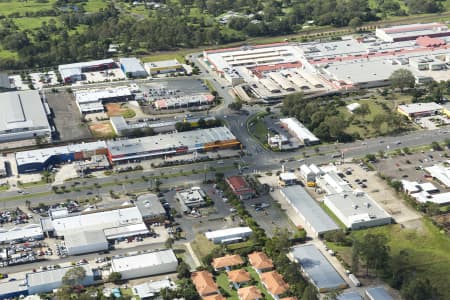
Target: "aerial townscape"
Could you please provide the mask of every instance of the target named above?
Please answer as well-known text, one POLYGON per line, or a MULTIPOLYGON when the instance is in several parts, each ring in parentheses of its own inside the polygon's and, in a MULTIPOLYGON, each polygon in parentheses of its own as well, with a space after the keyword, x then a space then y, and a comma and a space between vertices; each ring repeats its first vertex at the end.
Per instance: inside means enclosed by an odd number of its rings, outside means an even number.
POLYGON ((0 299, 106 300, 110 299, 149 300, 449 300, 450 292, 450 0, 257 0, 166 0, 148 2, 119 0, 2 0, 0 10, 0 299))

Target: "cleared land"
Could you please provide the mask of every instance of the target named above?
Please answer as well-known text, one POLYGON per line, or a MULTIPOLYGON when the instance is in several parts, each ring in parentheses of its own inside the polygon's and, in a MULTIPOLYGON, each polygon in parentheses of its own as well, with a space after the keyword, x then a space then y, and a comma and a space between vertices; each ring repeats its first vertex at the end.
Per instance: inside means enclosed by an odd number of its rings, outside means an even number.
POLYGON ((114 135, 114 132, 109 122, 107 123, 98 123, 90 125, 89 124, 89 128, 94 137, 110 137, 114 135))
POLYGON ((127 104, 125 103, 110 103, 105 105, 107 112, 108 116, 122 116, 125 118, 133 118, 136 114, 133 109, 128 108, 127 104))

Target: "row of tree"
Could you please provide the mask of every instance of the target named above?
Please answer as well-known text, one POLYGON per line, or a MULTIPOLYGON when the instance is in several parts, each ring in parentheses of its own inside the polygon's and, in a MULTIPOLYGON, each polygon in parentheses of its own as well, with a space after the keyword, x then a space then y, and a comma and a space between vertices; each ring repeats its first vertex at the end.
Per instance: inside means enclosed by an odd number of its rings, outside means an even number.
MULTIPOLYGON (((399 14, 398 2, 393 0, 377 0, 374 8, 365 0, 313 0, 309 1, 289 0, 181 0, 156 10, 148 10, 148 15, 135 16, 128 14, 125 10, 119 11, 112 3, 95 13, 86 13, 81 9, 73 9, 74 6, 82 8, 79 4, 83 0, 60 0, 55 4, 58 9, 40 12, 45 15, 57 16, 59 23, 52 19, 35 30, 20 30, 14 24, 13 20, 4 16, 0 24, 0 43, 4 49, 18 53, 18 59, 13 57, 0 57, 0 69, 16 69, 52 66, 63 63, 108 57, 107 48, 112 43, 119 43, 124 54, 144 54, 156 51, 205 45, 210 46, 244 40, 249 36, 283 35, 297 31, 307 21, 313 21, 316 25, 346 26, 359 27, 363 22, 377 20, 381 11, 386 15, 399 14), (239 11, 242 15, 230 18, 228 24, 220 24, 210 16, 217 16, 230 10, 239 11), (193 14, 192 10, 199 10, 201 14, 193 14), (82 30, 79 25, 84 25, 82 30)), ((408 11, 415 13, 443 11, 443 5, 438 0, 407 0, 408 11)), ((22 17, 19 13, 10 18, 22 17)))

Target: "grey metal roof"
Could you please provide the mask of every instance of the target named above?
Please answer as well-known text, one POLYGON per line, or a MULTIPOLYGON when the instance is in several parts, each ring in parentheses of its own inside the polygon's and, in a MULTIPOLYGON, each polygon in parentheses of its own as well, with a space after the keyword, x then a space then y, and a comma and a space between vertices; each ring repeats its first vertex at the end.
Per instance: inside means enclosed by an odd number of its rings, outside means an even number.
POLYGON ((125 72, 129 72, 134 73, 140 72, 147 73, 141 63, 139 59, 133 57, 131 58, 119 58, 119 62, 122 66, 125 72))
POLYGON ((291 253, 295 259, 299 262, 302 268, 315 286, 319 289, 337 289, 347 285, 343 279, 326 258, 315 245, 311 244, 299 246, 291 248, 291 253))
POLYGON ((108 243, 104 234, 103 230, 94 230, 90 231, 79 231, 70 233, 64 235, 65 246, 69 249, 73 247, 85 246, 87 250, 90 245, 95 244, 95 245, 102 242, 107 245, 108 243))
POLYGON ((0 105, 2 109, 0 111, 0 133, 9 133, 13 131, 19 132, 24 131, 28 131, 40 129, 48 129, 50 132, 50 128, 46 113, 38 91, 36 90, 29 90, 25 91, 17 91, 2 93, 0 93, 0 105))
POLYGON ((152 194, 146 194, 138 197, 135 203, 140 212, 143 217, 156 216, 163 215, 165 214, 165 210, 164 208, 158 199, 156 195, 152 194))
POLYGON ((43 163, 52 156, 55 155, 67 154, 71 153, 87 151, 92 151, 106 148, 106 143, 103 141, 95 141, 97 142, 82 143, 56 147, 47 148, 32 150, 28 151, 16 152, 16 161, 18 165, 21 165, 34 162, 39 163, 43 163))
POLYGON ((339 229, 339 226, 332 220, 312 197, 308 194, 304 188, 298 185, 294 185, 282 189, 281 191, 285 197, 287 197, 296 210, 300 212, 306 219, 310 226, 319 234, 339 229))
MULTIPOLYGON (((62 278, 66 273, 70 269, 74 268, 72 265, 71 267, 61 268, 50 270, 38 272, 27 273, 26 276, 27 286, 32 287, 62 282, 62 278)), ((81 267, 85 269, 86 273, 85 279, 82 283, 88 283, 93 276, 93 272, 89 265, 81 265, 81 267)))
POLYGON ((7 74, 5 73, 0 73, 0 88, 4 88, 8 89, 12 87, 11 86, 9 78, 7 74))
POLYGON ((24 295, 28 294, 27 293, 27 286, 23 284, 23 280, 15 280, 17 281, 6 282, 0 283, 0 299, 3 299, 2 295, 6 295, 16 293, 21 293, 24 295))
POLYGON ((350 292, 348 293, 344 293, 338 296, 337 299, 338 300, 363 300, 363 298, 359 293, 355 292, 350 292))
POLYGON ((113 156, 134 154, 143 152, 147 153, 155 151, 162 151, 173 148, 173 149, 184 146, 188 147, 190 150, 199 148, 203 149, 203 144, 208 143, 212 143, 218 141, 231 140, 236 138, 227 127, 217 127, 215 128, 203 129, 191 131, 160 135, 131 139, 127 139, 112 141, 113 140, 107 142, 108 148, 113 156))
POLYGON ((366 289, 366 295, 372 300, 393 300, 393 299, 388 293, 384 287, 380 286, 376 287, 366 289))

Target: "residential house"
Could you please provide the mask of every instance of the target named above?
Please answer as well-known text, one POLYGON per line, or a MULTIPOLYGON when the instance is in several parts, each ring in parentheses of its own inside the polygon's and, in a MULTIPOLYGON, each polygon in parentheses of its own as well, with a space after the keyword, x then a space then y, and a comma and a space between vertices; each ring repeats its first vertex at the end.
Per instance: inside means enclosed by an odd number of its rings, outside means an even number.
POLYGON ((191 275, 191 279, 198 293, 201 297, 204 297, 216 294, 218 294, 219 290, 213 278, 213 276, 210 272, 206 271, 196 271, 198 272, 193 272, 191 275))
POLYGON ((289 286, 284 280, 282 276, 282 275, 275 271, 270 271, 272 272, 267 272, 260 275, 262 283, 264 286, 274 299, 280 299, 279 296, 286 292, 288 290, 289 286))
POLYGON ((227 273, 228 279, 236 288, 237 289, 243 284, 245 284, 251 281, 251 278, 250 273, 243 269, 236 269, 238 270, 234 270, 230 271, 227 273))
POLYGON ((223 269, 229 270, 229 268, 233 266, 242 265, 244 262, 240 255, 224 255, 226 256, 215 258, 214 258, 211 264, 213 268, 217 271, 219 271, 223 269))
POLYGON ((261 291, 255 286, 248 286, 250 287, 241 288, 237 290, 239 300, 259 300, 263 298, 261 291))
POLYGON ((257 273, 261 273, 272 270, 274 266, 272 260, 263 252, 254 252, 248 255, 249 261, 252 266, 256 271, 257 273))

